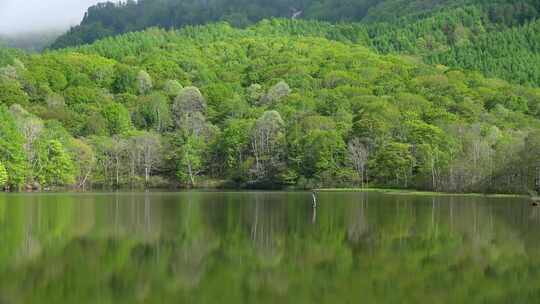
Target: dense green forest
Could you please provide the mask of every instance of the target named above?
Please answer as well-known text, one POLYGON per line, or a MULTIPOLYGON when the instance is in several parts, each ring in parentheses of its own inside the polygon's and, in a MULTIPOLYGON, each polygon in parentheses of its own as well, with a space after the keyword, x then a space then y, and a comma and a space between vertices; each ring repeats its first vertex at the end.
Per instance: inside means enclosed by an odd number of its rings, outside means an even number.
POLYGON ((417 56, 432 64, 442 64, 454 68, 478 70, 490 77, 498 77, 514 83, 540 86, 540 71, 529 67, 540 66, 539 50, 540 46, 539 25, 536 20, 540 13, 540 2, 536 0, 448 0, 430 1, 378 0, 346 1, 328 0, 322 1, 302 0, 262 1, 244 0, 232 1, 226 0, 212 1, 146 0, 137 2, 131 1, 121 4, 104 3, 90 8, 82 23, 58 39, 51 47, 58 48, 90 43, 100 38, 154 26, 165 28, 173 28, 216 21, 225 21, 236 27, 245 27, 264 18, 273 16, 334 22, 330 24, 319 23, 320 30, 337 34, 326 38, 339 40, 348 40, 365 45, 382 54, 397 53, 417 56))
POLYGON ((0 121, 0 181, 11 189, 68 186, 77 188, 100 187, 210 186, 271 188, 292 187, 304 188, 365 185, 455 191, 524 192, 537 187, 540 157, 540 89, 485 77, 479 73, 427 64, 414 57, 378 54, 361 42, 363 38, 353 25, 332 26, 326 23, 274 18, 243 29, 220 23, 171 31, 152 29, 105 39, 90 45, 36 54, 28 54, 7 50, 0 51, 0 121))
POLYGON ((462 10, 464 6, 479 10, 490 23, 509 25, 519 25, 538 16, 540 8, 537 0, 411 0, 279 0, 275 1, 255 0, 144 0, 135 1, 129 0, 121 3, 106 2, 90 7, 80 25, 73 28, 56 42, 55 47, 61 47, 89 43, 104 37, 143 29, 154 26, 166 28, 177 28, 189 25, 196 25, 219 21, 226 21, 235 26, 243 27, 271 17, 277 17, 311 19, 335 22, 343 22, 362 21, 368 23, 380 22, 401 23, 405 20, 413 21, 456 10, 462 10))

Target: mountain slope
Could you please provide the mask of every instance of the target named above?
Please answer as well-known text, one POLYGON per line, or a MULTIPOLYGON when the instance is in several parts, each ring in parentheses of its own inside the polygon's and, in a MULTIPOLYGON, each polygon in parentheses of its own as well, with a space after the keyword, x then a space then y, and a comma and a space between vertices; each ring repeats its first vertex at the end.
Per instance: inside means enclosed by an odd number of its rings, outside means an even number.
POLYGON ((76 45, 90 43, 100 38, 155 26, 165 28, 178 28, 188 25, 196 25, 219 21, 225 21, 235 26, 246 26, 270 17, 290 17, 335 22, 393 23, 408 24, 445 12, 452 14, 454 10, 460 10, 465 7, 473 8, 485 15, 490 23, 507 26, 521 25, 538 17, 540 9, 540 2, 533 0, 415 0, 326 0, 322 1, 308 0, 283 0, 270 2, 261 0, 217 0, 213 1, 191 0, 142 0, 137 2, 129 1, 120 4, 102 3, 90 7, 80 25, 73 28, 65 35, 57 40, 52 48, 59 48, 76 45))
POLYGON ((534 173, 539 156, 529 151, 540 151, 540 90, 482 77, 477 73, 426 65, 414 58, 378 54, 348 38, 362 40, 357 31, 347 32, 347 25, 333 27, 323 23, 283 20, 271 20, 243 30, 223 24, 184 28, 175 32, 153 29, 102 40, 91 45, 21 57, 22 63, 4 67, 0 73, 1 133, 5 139, 0 145, 0 162, 7 168, 12 188, 23 184, 56 185, 81 185, 122 186, 180 184, 186 186, 201 185, 210 180, 226 180, 229 185, 248 187, 280 187, 351 186, 369 182, 373 185, 453 191, 489 191, 522 192, 534 187, 534 173))
MULTIPOLYGON (((269 3, 257 0, 251 5, 233 1, 205 3, 198 1, 188 2, 164 1, 143 1, 136 3, 129 2, 122 5, 104 4, 91 8, 81 24, 59 39, 52 47, 60 47, 88 43, 100 38, 157 25, 165 28, 204 23, 213 20, 226 20, 232 24, 245 26, 267 16, 290 16, 292 8, 302 11, 301 18, 333 21, 354 20, 363 22, 340 24, 312 23, 297 31, 298 34, 315 34, 315 28, 327 38, 364 44, 383 54, 396 53, 419 56, 429 63, 446 65, 452 67, 478 70, 489 76, 502 78, 515 83, 540 86, 540 71, 529 68, 540 64, 537 45, 538 38, 537 21, 540 9, 539 1, 527 0, 485 1, 479 0, 404 1, 400 0, 384 1, 326 1, 322 2, 302 1, 292 2, 286 1, 269 3), (174 17, 175 13, 181 13, 181 17, 174 17), (208 5, 216 10, 207 10, 208 5)), ((288 26, 294 29, 297 24, 288 26)))
POLYGON ((394 22, 406 16, 412 20, 423 18, 444 9, 451 10, 468 5, 472 5, 492 15, 495 22, 510 24, 522 23, 538 16, 539 5, 535 0, 501 0, 497 1, 475 0, 327 0, 320 1, 310 0, 283 0, 270 2, 262 0, 216 0, 212 1, 198 0, 142 0, 117 4, 103 3, 90 7, 80 25, 73 28, 53 45, 54 48, 90 43, 100 38, 155 26, 166 28, 178 28, 188 25, 196 25, 219 21, 226 21, 235 26, 244 26, 255 23, 265 18, 278 17, 290 17, 335 22, 341 21, 394 22))

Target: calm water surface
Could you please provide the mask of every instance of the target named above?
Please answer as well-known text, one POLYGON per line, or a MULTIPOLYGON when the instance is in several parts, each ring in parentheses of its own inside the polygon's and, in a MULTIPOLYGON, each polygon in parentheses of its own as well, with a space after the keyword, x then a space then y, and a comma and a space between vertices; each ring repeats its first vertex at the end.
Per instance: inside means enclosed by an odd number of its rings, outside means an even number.
POLYGON ((180 193, 72 194, 0 194, 0 304, 19 303, 540 303, 540 209, 529 206, 527 200, 502 198, 409 196, 374 193, 321 193, 317 210, 312 209, 311 194, 278 192, 208 193, 180 193))

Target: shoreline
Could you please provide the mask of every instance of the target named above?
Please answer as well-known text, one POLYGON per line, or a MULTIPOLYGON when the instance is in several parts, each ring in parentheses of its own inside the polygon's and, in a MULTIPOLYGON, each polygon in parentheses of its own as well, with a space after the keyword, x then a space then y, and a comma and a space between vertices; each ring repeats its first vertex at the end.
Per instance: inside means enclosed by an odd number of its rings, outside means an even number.
POLYGON ((444 192, 426 191, 410 189, 380 188, 327 188, 305 189, 286 188, 282 189, 258 189, 226 188, 200 187, 202 188, 146 188, 148 189, 141 188, 131 189, 127 188, 123 189, 94 189, 83 191, 66 188, 58 188, 48 191, 41 190, 31 191, 0 191, 0 194, 50 194, 73 193, 99 193, 103 194, 112 193, 142 193, 146 192, 155 193, 170 193, 193 192, 309 192, 311 191, 323 193, 339 193, 372 192, 376 192, 388 195, 404 195, 427 196, 443 196, 484 197, 507 198, 522 198, 535 199, 527 194, 484 193, 458 193, 444 192))

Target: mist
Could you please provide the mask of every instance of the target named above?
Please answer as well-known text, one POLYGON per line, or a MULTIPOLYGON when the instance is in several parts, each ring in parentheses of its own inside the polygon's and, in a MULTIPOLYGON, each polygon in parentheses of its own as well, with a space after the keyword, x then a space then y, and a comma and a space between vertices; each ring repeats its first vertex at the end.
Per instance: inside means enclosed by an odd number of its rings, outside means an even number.
POLYGON ((71 26, 80 23, 88 7, 99 2, 104 2, 104 0, 0 0, 0 34, 5 35, 14 35, 24 33, 65 30, 71 26))

